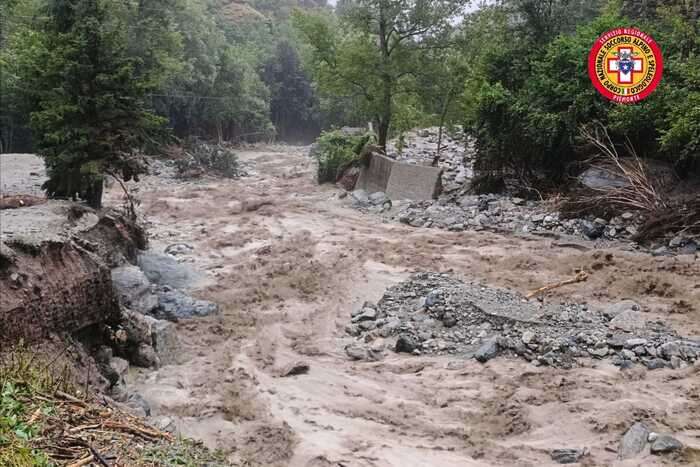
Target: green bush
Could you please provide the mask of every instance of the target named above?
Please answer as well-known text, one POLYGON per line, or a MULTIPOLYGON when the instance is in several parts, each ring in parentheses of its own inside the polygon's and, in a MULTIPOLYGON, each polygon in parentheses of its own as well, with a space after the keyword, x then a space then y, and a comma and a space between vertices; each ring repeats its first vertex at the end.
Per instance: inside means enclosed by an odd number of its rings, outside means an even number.
MULTIPOLYGON (((650 20, 631 19, 621 15, 619 7, 612 3, 597 13, 580 17, 577 28, 555 30, 549 37, 541 37, 536 41, 528 40, 528 22, 496 21, 485 12, 480 13, 491 29, 492 40, 484 40, 484 48, 464 52, 473 56, 472 74, 466 84, 464 97, 467 126, 475 138, 478 151, 476 169, 480 175, 505 175, 527 180, 540 188, 551 188, 558 183, 565 183, 582 162, 594 155, 579 137, 581 126, 597 121, 608 127, 615 143, 622 144, 629 139, 641 157, 665 160, 673 164, 685 175, 699 167, 700 153, 700 23, 670 6, 661 7, 650 20), (656 92, 640 103, 626 106, 609 102, 594 89, 587 74, 587 55, 597 37, 611 28, 634 25, 651 34, 662 47, 665 65, 663 80, 656 92)), ((508 17, 512 12, 494 7, 498 14, 508 17)))
POLYGON ((374 136, 370 134, 359 134, 355 135, 339 130, 325 132, 318 138, 312 149, 312 155, 318 160, 318 167, 317 178, 319 183, 332 183, 336 181, 341 174, 342 170, 357 160, 362 150, 369 142, 373 140, 374 136))
POLYGON ((236 153, 228 146, 217 144, 210 144, 199 141, 192 141, 184 151, 184 157, 176 161, 176 167, 180 176, 187 177, 199 176, 205 173, 211 173, 228 178, 237 178, 245 175, 244 171, 242 170, 236 153))

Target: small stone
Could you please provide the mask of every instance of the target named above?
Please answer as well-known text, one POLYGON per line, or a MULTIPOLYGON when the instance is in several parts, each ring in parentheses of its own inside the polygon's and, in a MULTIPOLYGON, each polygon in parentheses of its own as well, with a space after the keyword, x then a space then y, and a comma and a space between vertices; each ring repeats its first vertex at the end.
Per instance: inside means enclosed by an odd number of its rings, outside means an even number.
POLYGON ((627 349, 625 349, 621 351, 621 354, 625 359, 633 361, 637 359, 637 358, 636 354, 632 351, 627 349))
POLYGON ((571 464, 579 462, 586 454, 586 449, 555 449, 550 452, 551 459, 555 462, 562 464, 571 464))
POLYGON ((437 305, 439 302, 440 296, 440 292, 436 290, 432 290, 425 298, 425 306, 430 307, 437 305))
POLYGON ((609 351, 608 347, 601 347, 603 348, 598 348, 588 349, 589 354, 599 358, 602 358, 608 355, 609 351))
POLYGON ((155 427, 161 431, 169 432, 170 433, 174 433, 177 429, 175 421, 171 417, 165 416, 161 416, 163 417, 159 417, 152 422, 155 427))
POLYGON ((377 319, 378 315, 377 311, 373 308, 363 308, 362 313, 354 317, 352 320, 353 323, 359 323, 365 321, 373 321, 377 319))
POLYGON ((483 343, 481 347, 477 351, 473 357, 478 361, 484 363, 493 358, 496 357, 499 351, 499 340, 497 336, 495 336, 483 343))
POLYGON ((659 434, 655 432, 650 432, 648 438, 648 442, 653 443, 659 436, 659 434))
POLYGON ((681 356, 681 347, 679 343, 675 342, 666 342, 659 347, 660 353, 665 358, 669 359, 674 356, 681 356))
POLYGON ((457 324, 457 320, 453 313, 446 313, 445 314, 442 319, 443 324, 446 328, 450 328, 455 326, 457 324))
POLYGON ((637 311, 641 310, 640 305, 633 301, 629 300, 624 300, 622 301, 608 306, 603 310, 603 314, 610 319, 614 318, 622 313, 630 310, 637 311))
POLYGON ((654 454, 662 454, 682 450, 684 446, 681 442, 669 435, 661 435, 651 444, 651 452, 654 454))
POLYGON ((523 343, 527 345, 533 343, 535 339, 535 333, 531 331, 527 331, 522 334, 522 335, 521 339, 523 343))
POLYGON ((525 199, 517 197, 515 197, 511 199, 512 203, 517 206, 521 206, 521 205, 525 204, 525 199))
POLYGON ((640 346, 644 346, 648 343, 648 339, 638 338, 633 338, 625 341, 624 346, 624 347, 628 349, 633 348, 640 346))
POLYGON ((621 216, 623 220, 630 221, 634 219, 635 218, 635 214, 631 212, 626 212, 621 215, 621 216))
POLYGON ((139 394, 135 393, 129 395, 125 405, 133 409, 136 414, 142 416, 151 416, 151 408, 149 403, 139 394))
POLYGON ((636 457, 637 455, 641 453, 646 445, 649 431, 644 424, 637 422, 626 432, 620 443, 618 450, 618 455, 620 459, 628 459, 636 457))
POLYGON ((395 348, 396 353, 412 353, 416 350, 419 350, 420 346, 419 340, 409 334, 403 334, 398 337, 395 348))
POLYGON ((685 244, 686 240, 684 237, 680 236, 675 236, 669 243, 669 247, 673 248, 677 248, 682 246, 685 244))
POLYGON ((633 310, 628 310, 619 314, 609 322, 609 327, 628 332, 644 329, 646 326, 646 321, 641 312, 633 310))
POLYGON ((665 360, 657 358, 655 358, 644 362, 645 366, 650 370, 653 370, 666 368, 667 364, 665 360))
POLYGON ((697 243, 693 241, 690 241, 685 245, 678 249, 678 254, 681 255, 693 255, 697 253, 699 248, 697 243))
POLYGON ((344 350, 348 356, 353 360, 357 361, 364 360, 368 360, 368 350, 364 347, 356 343, 354 343, 346 346, 344 350))
POLYGON ((280 375, 282 377, 286 377, 300 375, 308 373, 310 369, 310 365, 306 362, 301 361, 297 361, 291 363, 287 365, 281 370, 280 375))

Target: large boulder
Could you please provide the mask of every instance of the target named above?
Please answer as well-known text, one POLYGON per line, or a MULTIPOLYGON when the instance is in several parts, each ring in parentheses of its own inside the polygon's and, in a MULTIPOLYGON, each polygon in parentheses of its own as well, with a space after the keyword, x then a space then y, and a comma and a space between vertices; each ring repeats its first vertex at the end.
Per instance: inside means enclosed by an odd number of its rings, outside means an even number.
POLYGON ((193 286, 201 279, 201 275, 192 269, 189 265, 178 262, 173 256, 169 255, 159 254, 148 251, 143 253, 138 256, 138 265, 146 276, 152 283, 163 286, 167 286, 179 289, 185 289, 193 286))
POLYGON ((152 285, 144 273, 138 266, 128 265, 111 270, 112 282, 122 304, 130 309, 147 314, 152 312, 158 305, 158 299, 152 290, 152 285))
POLYGON ((218 312, 219 308, 217 304, 204 300, 196 299, 178 290, 171 289, 167 289, 159 294, 159 301, 157 310, 155 312, 156 316, 163 319, 175 321, 181 319, 187 319, 195 317, 204 317, 218 312))
POLYGON ((599 168, 592 167, 588 169, 579 176, 580 182, 585 186, 592 189, 612 189, 621 188, 626 186, 630 183, 623 178, 609 171, 599 168))

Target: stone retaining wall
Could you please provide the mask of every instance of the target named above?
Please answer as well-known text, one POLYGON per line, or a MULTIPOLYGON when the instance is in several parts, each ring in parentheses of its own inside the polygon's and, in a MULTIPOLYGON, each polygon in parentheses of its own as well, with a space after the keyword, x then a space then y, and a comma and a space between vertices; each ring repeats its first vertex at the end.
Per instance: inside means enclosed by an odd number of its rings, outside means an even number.
POLYGON ((369 166, 362 168, 356 188, 364 190, 368 193, 385 192, 390 199, 397 200, 426 200, 436 198, 441 191, 441 183, 442 169, 431 167, 398 162, 385 156, 377 154, 371 154, 369 166))

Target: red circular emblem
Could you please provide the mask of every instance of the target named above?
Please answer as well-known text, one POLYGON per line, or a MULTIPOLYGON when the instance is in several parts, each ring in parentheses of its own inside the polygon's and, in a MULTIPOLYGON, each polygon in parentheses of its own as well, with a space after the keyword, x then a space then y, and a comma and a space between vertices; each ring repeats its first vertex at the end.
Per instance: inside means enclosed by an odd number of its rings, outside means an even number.
POLYGON ((597 90, 605 97, 615 102, 626 104, 633 104, 646 98, 656 89, 662 78, 663 70, 663 59, 661 49, 651 36, 635 28, 618 28, 606 32, 597 39, 589 54, 588 67, 589 76, 597 90))

